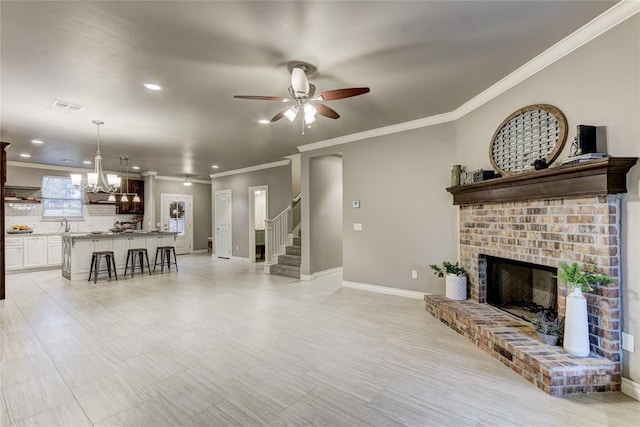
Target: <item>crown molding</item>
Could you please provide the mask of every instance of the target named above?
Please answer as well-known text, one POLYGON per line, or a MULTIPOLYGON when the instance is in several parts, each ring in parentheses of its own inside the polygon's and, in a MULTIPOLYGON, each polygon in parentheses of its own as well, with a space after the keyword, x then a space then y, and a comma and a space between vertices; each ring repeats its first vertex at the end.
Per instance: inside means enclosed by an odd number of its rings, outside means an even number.
MULTIPOLYGON (((183 182, 185 181, 185 177, 175 177, 158 175, 154 177, 156 180, 169 181, 179 182, 183 182)), ((212 183, 211 182, 207 180, 197 179, 193 179, 192 177, 191 181, 192 183, 196 183, 209 185, 212 183)))
POLYGON ((640 0, 623 0, 618 3, 549 48, 505 77, 453 111, 456 120, 461 118, 532 76, 578 49, 589 42, 640 12, 640 0))
POLYGON ((297 147, 300 152, 305 152, 353 142, 357 141, 406 131, 435 125, 456 120, 452 112, 436 115, 397 124, 374 129, 317 142, 303 145, 297 147))
POLYGON ((251 172, 260 170, 273 168, 288 165, 291 160, 289 159, 284 160, 263 164, 244 168, 233 170, 223 172, 209 175, 211 179, 232 175, 251 172))
POLYGON ((157 176, 158 174, 158 172, 156 171, 146 171, 139 174, 144 177, 149 176, 157 176))
POLYGON ((450 112, 379 128, 303 145, 297 147, 300 153, 349 143, 372 138, 440 124, 455 121, 461 118, 554 63, 616 26, 640 12, 640 0, 622 0, 586 24, 552 46, 545 51, 511 73, 479 94, 450 112))

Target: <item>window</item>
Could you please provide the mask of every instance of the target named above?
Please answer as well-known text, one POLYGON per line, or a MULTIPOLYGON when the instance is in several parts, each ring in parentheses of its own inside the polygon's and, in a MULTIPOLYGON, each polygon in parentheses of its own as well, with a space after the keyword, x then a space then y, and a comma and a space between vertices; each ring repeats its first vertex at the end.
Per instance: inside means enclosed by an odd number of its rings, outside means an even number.
POLYGON ((73 185, 70 177, 58 176, 49 176, 45 175, 42 179, 42 214, 43 218, 60 218, 64 217, 69 218, 73 217, 78 218, 83 218, 83 192, 81 187, 77 187, 73 185))

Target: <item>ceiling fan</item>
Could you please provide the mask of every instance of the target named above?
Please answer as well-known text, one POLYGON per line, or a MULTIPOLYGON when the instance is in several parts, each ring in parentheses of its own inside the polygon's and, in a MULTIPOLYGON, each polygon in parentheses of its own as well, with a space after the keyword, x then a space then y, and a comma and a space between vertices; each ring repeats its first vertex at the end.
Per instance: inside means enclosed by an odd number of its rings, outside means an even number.
POLYGON ((320 115, 333 119, 337 119, 341 116, 334 110, 320 101, 331 101, 361 95, 370 92, 370 88, 366 87, 335 89, 315 94, 316 87, 308 81, 306 74, 309 70, 310 66, 306 64, 297 64, 291 70, 291 84, 288 89, 291 98, 287 98, 275 96, 261 96, 235 95, 234 98, 242 99, 274 101, 288 103, 295 104, 277 113, 269 122, 276 122, 284 117, 293 122, 300 112, 302 112, 302 132, 304 135, 304 127, 316 121, 316 114, 320 115))

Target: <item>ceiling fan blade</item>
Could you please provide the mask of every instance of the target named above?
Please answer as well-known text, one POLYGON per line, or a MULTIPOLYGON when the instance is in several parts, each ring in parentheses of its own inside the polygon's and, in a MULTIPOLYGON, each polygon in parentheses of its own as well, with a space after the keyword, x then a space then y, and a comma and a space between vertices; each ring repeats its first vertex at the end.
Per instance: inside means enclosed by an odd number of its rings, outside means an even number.
POLYGON ((332 90, 327 91, 320 93, 317 97, 325 101, 329 101, 334 100, 346 98, 361 95, 370 92, 370 88, 366 87, 359 88, 348 88, 332 90))
POLYGON ((288 110, 283 110, 279 112, 271 119, 271 122, 275 122, 283 118, 285 113, 288 110))
POLYGON ((273 96, 249 96, 235 95, 234 98, 243 99, 255 100, 276 101, 282 102, 289 101, 289 99, 281 97, 273 96))
POLYGON ((291 78, 291 85, 296 96, 301 96, 309 94, 309 83, 304 70, 300 68, 293 68, 291 78))
POLYGON ((340 116, 336 111, 329 107, 325 105, 320 103, 316 103, 315 105, 317 110, 317 113, 321 115, 332 119, 336 119, 340 118, 340 116))

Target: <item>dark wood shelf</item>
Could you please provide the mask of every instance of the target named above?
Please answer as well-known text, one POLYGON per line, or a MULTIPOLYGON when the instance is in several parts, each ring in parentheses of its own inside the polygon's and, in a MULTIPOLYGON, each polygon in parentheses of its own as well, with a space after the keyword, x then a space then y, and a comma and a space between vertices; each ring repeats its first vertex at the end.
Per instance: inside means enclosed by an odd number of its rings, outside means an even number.
POLYGON ((607 158, 572 164, 536 171, 524 172, 476 183, 450 187, 446 190, 453 195, 453 205, 463 205, 529 200, 544 199, 566 198, 623 193, 627 193, 626 178, 627 172, 637 163, 638 157, 607 157, 607 158))

